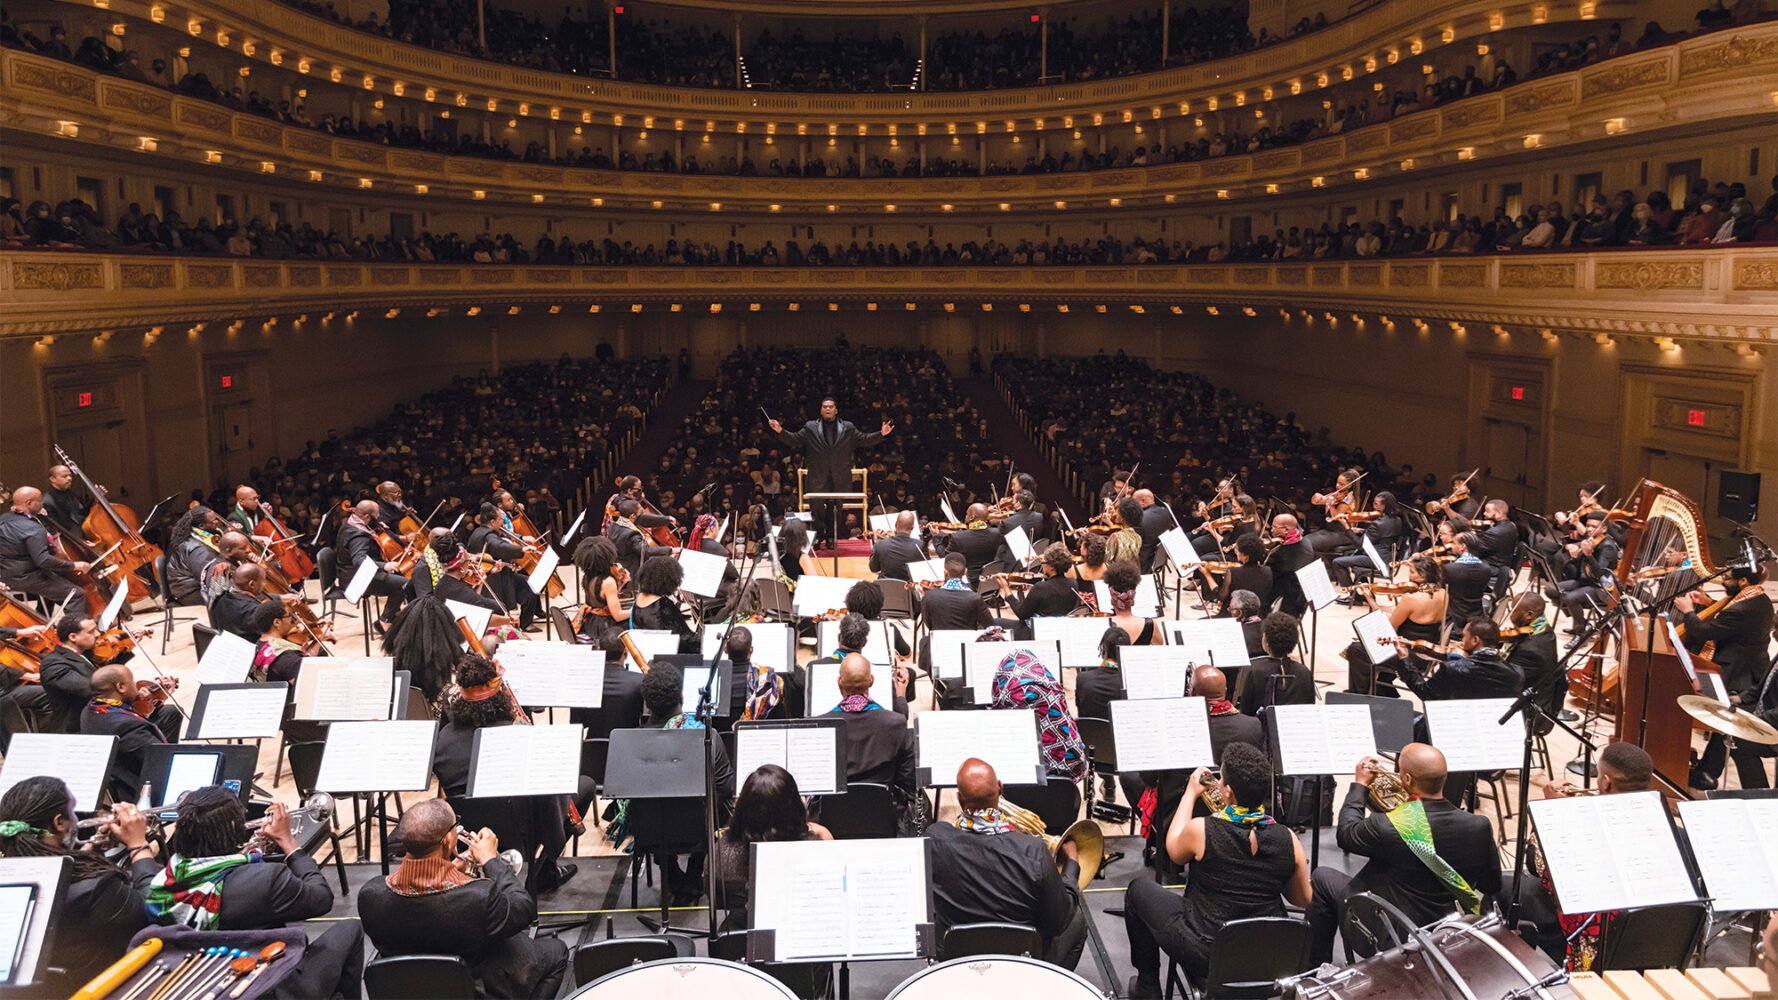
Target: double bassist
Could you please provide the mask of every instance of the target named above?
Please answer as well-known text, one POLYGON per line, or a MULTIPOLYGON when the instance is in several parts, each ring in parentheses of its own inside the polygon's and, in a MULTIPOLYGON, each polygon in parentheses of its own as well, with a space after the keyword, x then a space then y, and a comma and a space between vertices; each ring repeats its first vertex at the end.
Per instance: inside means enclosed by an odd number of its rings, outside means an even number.
POLYGON ((73 488, 74 474, 67 465, 57 464, 49 467, 48 488, 43 491, 43 514, 58 532, 69 534, 77 538, 84 538, 82 525, 89 511, 89 506, 73 488))

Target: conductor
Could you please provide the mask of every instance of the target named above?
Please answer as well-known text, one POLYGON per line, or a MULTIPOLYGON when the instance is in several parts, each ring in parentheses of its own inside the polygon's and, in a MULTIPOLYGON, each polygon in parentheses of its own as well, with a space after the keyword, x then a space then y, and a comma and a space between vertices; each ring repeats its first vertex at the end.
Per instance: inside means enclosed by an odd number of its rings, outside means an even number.
MULTIPOLYGON (((805 476, 803 484, 804 493, 840 492, 849 491, 852 485, 851 472, 856 447, 874 445, 893 432, 894 424, 883 420, 879 432, 863 433, 851 422, 839 419, 837 403, 831 396, 821 400, 819 419, 809 421, 794 433, 786 431, 779 421, 768 418, 769 426, 787 446, 800 447, 804 453, 805 476)), ((817 500, 809 503, 817 536, 834 541, 836 515, 832 502, 817 500)))

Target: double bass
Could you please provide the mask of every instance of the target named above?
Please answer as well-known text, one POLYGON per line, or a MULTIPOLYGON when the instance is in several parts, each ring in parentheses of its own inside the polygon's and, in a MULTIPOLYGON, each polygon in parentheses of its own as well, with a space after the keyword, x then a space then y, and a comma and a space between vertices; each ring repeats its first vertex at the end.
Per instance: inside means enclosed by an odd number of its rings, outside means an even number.
POLYGON ((82 531, 97 548, 113 550, 107 559, 120 570, 122 585, 127 586, 130 602, 146 599, 153 596, 145 578, 138 573, 145 567, 152 569, 156 561, 164 555, 163 550, 140 535, 140 519, 134 510, 125 503, 111 501, 103 490, 58 445, 54 449, 58 457, 84 484, 94 499, 94 504, 83 521, 82 531))

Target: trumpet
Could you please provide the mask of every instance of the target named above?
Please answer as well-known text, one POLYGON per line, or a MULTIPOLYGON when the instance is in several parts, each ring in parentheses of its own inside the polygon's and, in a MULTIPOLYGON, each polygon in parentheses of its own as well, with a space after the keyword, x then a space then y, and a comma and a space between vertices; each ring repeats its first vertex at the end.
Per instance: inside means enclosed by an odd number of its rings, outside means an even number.
POLYGON ((1576 787, 1566 781, 1550 782, 1546 789, 1554 789, 1560 797, 1588 797, 1600 795, 1598 786, 1582 788, 1576 787))
POLYGON ((1384 812, 1390 812, 1404 804, 1410 797, 1405 781, 1393 763, 1385 759, 1367 761, 1365 767, 1373 776, 1369 789, 1369 800, 1374 809, 1384 812))
POLYGON ((1092 819, 1083 819, 1074 823, 1060 836, 1048 835, 1043 820, 1036 814, 1002 798, 998 804, 998 809, 1016 829, 1042 839, 1061 868, 1061 848, 1063 844, 1072 841, 1076 843, 1079 868, 1078 887, 1083 890, 1093 881, 1104 861, 1104 839, 1102 829, 1092 819))
MULTIPOLYGON (((331 794, 318 790, 311 793, 298 808, 290 811, 288 815, 294 833, 297 827, 310 822, 331 824, 334 816, 334 800, 331 794)), ((270 814, 245 824, 251 835, 242 847, 242 853, 275 854, 277 845, 264 830, 273 819, 270 814)))
MULTIPOLYGON (((456 833, 458 853, 457 858, 465 874, 473 878, 479 878, 483 875, 481 865, 473 860, 470 852, 471 834, 461 826, 457 826, 456 833)), ((509 848, 498 853, 498 857, 505 861, 517 876, 521 873, 523 864, 523 855, 515 848, 509 848)))
MULTIPOLYGON (((114 810, 108 810, 89 818, 78 820, 75 825, 77 831, 93 831, 87 838, 87 847, 103 856, 123 846, 111 829, 115 816, 114 810)), ((162 820, 156 810, 142 809, 141 813, 145 819, 146 827, 145 835, 150 842, 164 845, 165 840, 162 820)))
POLYGON ((1206 783, 1201 790, 1199 799, 1210 812, 1214 813, 1221 812, 1229 804, 1224 794, 1219 771, 1215 769, 1206 769, 1206 783))

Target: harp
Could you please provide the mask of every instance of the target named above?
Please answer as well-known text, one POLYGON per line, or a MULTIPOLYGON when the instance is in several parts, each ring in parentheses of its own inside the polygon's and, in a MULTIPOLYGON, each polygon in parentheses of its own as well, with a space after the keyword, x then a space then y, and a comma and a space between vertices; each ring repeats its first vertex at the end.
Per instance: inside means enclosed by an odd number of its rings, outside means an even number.
POLYGON ((1645 478, 1638 483, 1629 508, 1632 513, 1616 576, 1620 582, 1634 581, 1645 571, 1660 568, 1669 551, 1682 547, 1696 575, 1708 576, 1713 572, 1703 515, 1697 503, 1681 493, 1645 478))

